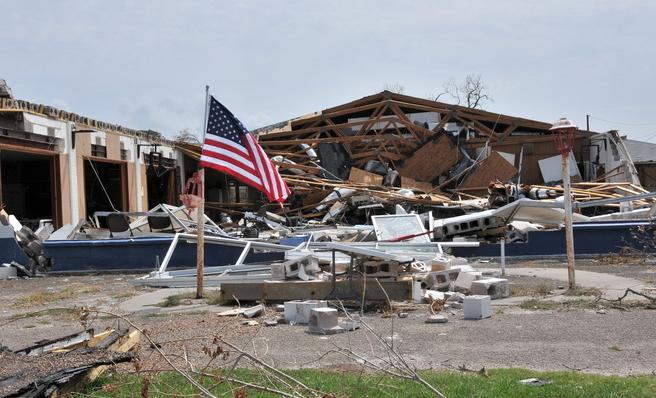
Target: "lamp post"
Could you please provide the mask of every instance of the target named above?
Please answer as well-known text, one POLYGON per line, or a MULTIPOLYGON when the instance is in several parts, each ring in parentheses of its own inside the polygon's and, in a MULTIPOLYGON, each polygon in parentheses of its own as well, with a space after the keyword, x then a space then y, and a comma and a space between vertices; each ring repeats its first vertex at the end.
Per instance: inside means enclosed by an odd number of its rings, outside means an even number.
POLYGON ((574 249, 572 218, 572 211, 571 188, 569 164, 569 155, 573 147, 573 138, 577 127, 568 118, 560 118, 550 129, 553 133, 555 143, 562 156, 561 161, 564 195, 564 214, 566 248, 568 272, 569 288, 574 290, 575 286, 575 272, 574 249))

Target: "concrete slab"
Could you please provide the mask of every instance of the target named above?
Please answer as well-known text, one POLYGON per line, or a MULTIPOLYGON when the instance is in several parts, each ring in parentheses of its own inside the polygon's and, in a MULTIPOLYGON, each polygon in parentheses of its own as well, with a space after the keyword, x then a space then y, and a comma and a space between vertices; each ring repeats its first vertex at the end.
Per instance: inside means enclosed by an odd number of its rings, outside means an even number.
MULTIPOLYGON (((160 308, 156 306, 167 298, 167 297, 177 295, 196 292, 196 288, 168 288, 166 289, 160 289, 133 297, 121 303, 119 307, 121 311, 129 313, 144 311, 152 312, 154 308, 160 308)), ((206 292, 217 289, 205 289, 206 292)))
MULTIPOLYGON (((250 282, 222 282, 221 290, 225 300, 229 301, 234 296, 242 302, 265 300, 269 302, 300 300, 318 300, 325 299, 332 295, 337 297, 358 298, 362 296, 363 286, 359 279, 354 279, 352 283, 345 281, 337 281, 334 293, 332 289, 332 281, 300 281, 288 280, 283 283, 278 281, 250 282)), ((412 280, 395 281, 387 280, 379 280, 391 300, 400 301, 412 299, 412 280)), ((387 299, 384 293, 375 282, 368 281, 365 292, 365 299, 369 301, 386 301, 387 299)))
MULTIPOLYGON (((638 280, 604 273, 578 270, 575 272, 576 284, 582 287, 594 287, 600 289, 603 293, 603 297, 609 299, 617 299, 629 288, 640 292, 648 286, 638 280)), ((506 274, 516 276, 533 276, 561 281, 566 284, 568 280, 567 268, 506 268, 506 274)), ((635 296, 634 299, 640 296, 635 296)))

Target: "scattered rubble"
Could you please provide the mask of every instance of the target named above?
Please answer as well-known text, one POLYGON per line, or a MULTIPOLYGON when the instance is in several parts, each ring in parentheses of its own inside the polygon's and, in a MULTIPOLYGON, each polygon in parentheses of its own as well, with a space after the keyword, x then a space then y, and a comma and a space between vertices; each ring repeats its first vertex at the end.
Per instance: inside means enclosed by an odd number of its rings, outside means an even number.
POLYGON ((0 350, 0 396, 7 397, 29 396, 34 397, 50 397, 66 395, 93 381, 112 365, 133 360, 134 356, 131 352, 138 342, 140 334, 137 330, 129 333, 128 331, 108 330, 95 334, 92 329, 77 334, 57 339, 40 342, 33 346, 14 351, 0 350))

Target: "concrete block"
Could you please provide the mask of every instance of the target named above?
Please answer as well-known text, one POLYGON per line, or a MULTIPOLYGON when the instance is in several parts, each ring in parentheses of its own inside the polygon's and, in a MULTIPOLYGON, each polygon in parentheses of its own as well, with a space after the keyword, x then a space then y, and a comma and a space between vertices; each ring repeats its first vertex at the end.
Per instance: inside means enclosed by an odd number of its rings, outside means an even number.
POLYGON ((481 276, 480 273, 472 272, 460 272, 457 278, 454 283, 454 289, 459 292, 468 293, 470 292, 472 282, 476 280, 481 276))
POLYGON ((424 285, 425 283, 427 289, 436 290, 448 290, 452 282, 456 280, 461 270, 456 269, 454 270, 450 269, 448 270, 431 272, 427 274, 424 280, 424 285))
POLYGON ((285 264, 283 263, 272 263, 271 266, 271 279, 274 280, 285 280, 285 264))
POLYGON ((399 272, 400 264, 396 261, 365 261, 362 265, 362 270, 366 273, 367 277, 397 277, 399 272))
POLYGON ((510 291, 509 284, 507 279, 495 278, 484 278, 472 282, 470 292, 474 295, 487 295, 491 297, 491 299, 498 299, 508 297, 510 296, 510 291))
POLYGON ((432 272, 442 271, 446 270, 450 267, 450 263, 449 259, 443 257, 439 257, 430 261, 431 271, 432 272))
POLYGON ((412 284, 412 298, 414 303, 422 303, 423 299, 423 294, 422 283, 417 281, 413 281, 412 284))
POLYGON ((339 326, 346 331, 353 331, 360 328, 361 324, 361 322, 356 320, 347 320, 342 322, 339 326))
POLYGON ((242 315, 247 318, 252 318, 257 317, 264 313, 265 309, 264 305, 262 304, 258 304, 258 305, 248 308, 247 309, 243 311, 242 315))
POLYGON ((447 302, 457 302, 462 303, 464 299, 465 295, 461 293, 457 292, 446 292, 445 295, 447 298, 447 302))
POLYGON ((333 334, 346 331, 338 325, 338 311, 333 308, 323 308, 312 308, 309 325, 309 332, 319 334, 333 334))
POLYGON ((310 322, 311 310, 317 308, 327 308, 327 301, 323 300, 306 300, 304 301, 298 300, 284 302, 284 317, 286 321, 291 324, 307 324, 310 322))
POLYGON ((446 295, 442 292, 433 290, 426 290, 424 297, 428 302, 430 302, 438 300, 444 300, 446 295))
POLYGON ((487 318, 491 317, 492 313, 491 308, 491 300, 490 296, 484 295, 472 295, 464 298, 463 304, 464 314, 464 319, 480 319, 487 318))
POLYGON ((443 315, 432 315, 424 321, 426 322, 424 323, 446 323, 448 322, 448 318, 447 318, 443 315))
MULTIPOLYGON (((311 275, 321 272, 321 270, 318 264, 318 259, 312 255, 308 255, 303 257, 287 261, 283 263, 284 269, 284 278, 291 279, 299 278, 306 281, 315 278, 311 275)), ((279 276, 280 272, 281 271, 277 270, 277 276, 279 276)))

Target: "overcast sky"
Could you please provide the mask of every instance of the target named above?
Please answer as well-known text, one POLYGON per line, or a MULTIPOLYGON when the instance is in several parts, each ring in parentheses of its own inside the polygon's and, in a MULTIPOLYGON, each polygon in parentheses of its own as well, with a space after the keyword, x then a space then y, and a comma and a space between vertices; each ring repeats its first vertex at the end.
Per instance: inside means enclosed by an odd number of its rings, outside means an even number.
POLYGON ((487 103, 486 110, 550 122, 566 115, 585 128, 585 114, 591 114, 591 130, 605 131, 614 127, 634 138, 656 141, 656 1, 380 1, 105 1, 22 1, 4 1, 0 7, 1 38, 0 43, 0 78, 5 78, 18 98, 60 107, 83 115, 140 129, 153 129, 171 136, 181 129, 201 130, 205 86, 251 129, 344 103, 382 90, 387 83, 403 85, 406 94, 425 97, 441 92, 445 80, 461 80, 468 74, 480 74, 495 102, 487 103))

